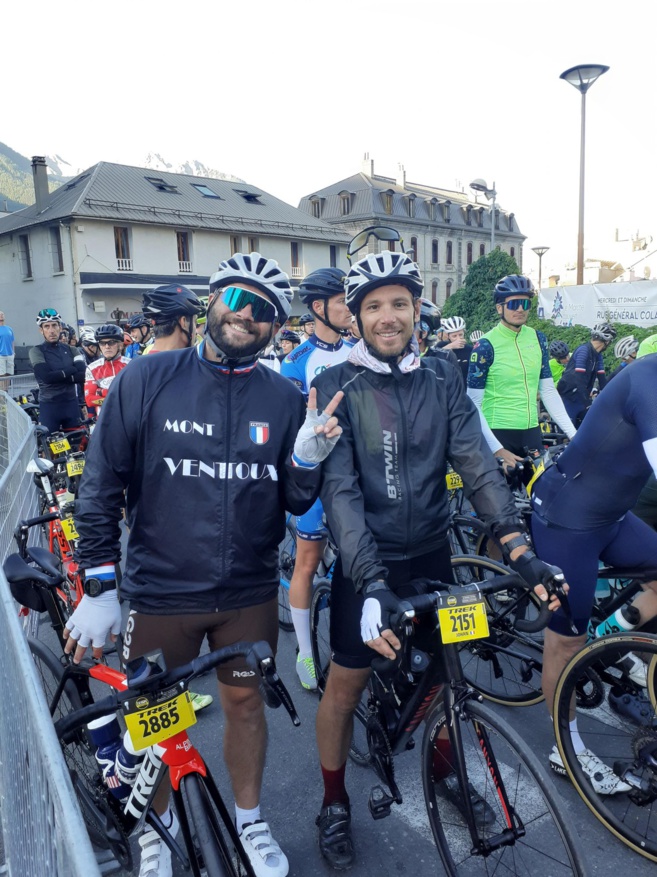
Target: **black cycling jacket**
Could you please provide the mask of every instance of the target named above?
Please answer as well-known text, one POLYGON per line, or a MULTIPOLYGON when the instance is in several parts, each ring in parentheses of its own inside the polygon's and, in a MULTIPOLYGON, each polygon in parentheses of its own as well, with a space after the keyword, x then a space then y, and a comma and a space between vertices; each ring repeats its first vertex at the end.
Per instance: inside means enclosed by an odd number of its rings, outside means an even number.
POLYGON ((84 384, 86 364, 83 355, 79 349, 58 341, 54 343, 45 342, 31 348, 29 356, 39 387, 39 395, 40 401, 66 401, 76 399, 77 395, 76 384, 84 384))
POLYGON ((299 515, 308 510, 318 493, 321 470, 293 467, 290 457, 296 434, 305 417, 304 397, 292 383, 264 366, 255 364, 232 371, 209 363, 193 348, 137 358, 114 379, 91 440, 77 501, 75 519, 79 534, 78 555, 82 569, 120 560, 119 521, 124 503, 130 533, 121 590, 136 610, 150 614, 201 613, 257 605, 274 597, 278 587, 278 545, 285 533, 285 509, 299 515))
POLYGON ((491 524, 497 536, 524 529, 517 516, 515 505, 494 458, 483 437, 478 412, 466 393, 458 370, 441 358, 422 359, 420 367, 408 373, 380 374, 347 362, 328 369, 313 381, 318 393, 318 405, 323 408, 340 388, 345 394, 336 411, 343 433, 323 467, 321 497, 331 531, 339 547, 343 568, 359 590, 372 581, 386 578, 385 560, 414 557, 431 551, 445 541, 449 523, 448 497, 445 479, 447 460, 462 476, 467 490, 481 518, 491 524))

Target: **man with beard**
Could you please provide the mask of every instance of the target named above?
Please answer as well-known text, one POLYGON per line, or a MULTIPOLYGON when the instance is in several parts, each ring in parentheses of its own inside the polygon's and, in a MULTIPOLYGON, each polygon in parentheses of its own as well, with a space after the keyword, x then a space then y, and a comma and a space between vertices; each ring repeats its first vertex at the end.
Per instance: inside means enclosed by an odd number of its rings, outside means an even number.
MULTIPOLYGON (((79 562, 85 576, 85 596, 67 623, 67 649, 78 663, 90 645, 99 659, 108 634, 115 639, 122 625, 114 569, 120 557, 119 522, 125 493, 126 517, 130 530, 121 594, 132 602, 124 639, 124 658, 128 660, 160 647, 169 668, 196 658, 206 636, 212 650, 241 641, 267 640, 275 652, 278 629, 278 545, 284 535, 286 509, 302 515, 318 495, 321 462, 338 439, 340 429, 332 413, 340 396, 318 417, 312 395, 305 424, 303 396, 291 382, 258 365, 257 357, 289 315, 292 296, 289 280, 274 260, 253 254, 236 254, 222 263, 211 279, 206 335, 200 345, 138 358, 115 379, 90 447, 76 505, 79 562)), ((260 813, 259 803, 266 748, 266 724, 256 676, 240 658, 217 669, 219 692, 226 721, 223 753, 234 791, 237 831, 257 877, 286 877, 289 864, 260 813)), ((140 839, 142 874, 171 877, 171 852, 150 826, 140 839)), ((167 827, 178 822, 168 807, 168 785, 162 784, 152 805, 167 827)), ((192 345, 194 316, 192 312, 182 327, 192 345)), ((180 301, 195 304, 181 289, 180 301)))
MULTIPOLYGON (((452 581, 448 539, 449 513, 445 473, 447 460, 461 474, 476 510, 503 546, 507 560, 547 600, 547 595, 541 583, 550 569, 531 553, 509 491, 482 434, 478 415, 454 366, 440 357, 421 358, 411 340, 420 314, 423 284, 416 264, 405 254, 386 251, 368 256, 353 264, 346 278, 346 303, 356 318, 363 339, 351 350, 346 361, 323 372, 312 382, 320 402, 327 402, 339 389, 344 392, 340 418, 344 436, 323 466, 321 498, 339 553, 332 581, 331 608, 331 661, 326 689, 317 713, 317 740, 325 794, 318 819, 320 851, 335 870, 348 869, 354 858, 345 770, 353 723, 353 713, 370 674, 370 663, 376 652, 392 659, 401 645, 390 627, 390 617, 399 606, 398 590, 415 578, 452 581)), ((454 778, 449 740, 444 735, 435 744, 433 770, 438 793, 463 809, 454 778)), ((476 820, 487 826, 496 818, 492 809, 472 786, 470 794, 476 820)))
POLYGON ((29 356, 39 388, 40 422, 48 428, 51 433, 63 429, 73 429, 80 424, 80 412, 77 387, 84 384, 86 366, 82 352, 60 341, 63 322, 59 313, 54 308, 44 308, 37 313, 36 322, 44 338, 44 343, 32 347, 29 356))

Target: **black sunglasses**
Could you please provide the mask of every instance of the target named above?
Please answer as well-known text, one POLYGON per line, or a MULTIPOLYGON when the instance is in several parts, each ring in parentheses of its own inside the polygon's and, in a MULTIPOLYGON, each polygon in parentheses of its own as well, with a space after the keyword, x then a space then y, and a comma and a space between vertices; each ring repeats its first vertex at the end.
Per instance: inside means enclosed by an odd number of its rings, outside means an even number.
POLYGON ((403 241, 399 232, 394 228, 382 226, 372 226, 366 228, 354 237, 350 242, 347 249, 347 259, 351 263, 353 256, 367 245, 370 237, 373 237, 380 241, 387 241, 400 242, 400 248, 403 252, 403 241))

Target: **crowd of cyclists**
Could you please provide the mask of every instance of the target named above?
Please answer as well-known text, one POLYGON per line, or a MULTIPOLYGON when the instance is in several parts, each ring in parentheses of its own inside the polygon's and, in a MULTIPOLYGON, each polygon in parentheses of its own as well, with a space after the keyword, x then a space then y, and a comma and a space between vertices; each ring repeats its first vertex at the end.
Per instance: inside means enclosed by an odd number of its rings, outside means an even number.
MULTIPOLYGON (((44 340, 29 353, 39 387, 40 420, 52 432, 77 426, 83 417, 97 418, 76 503, 77 558, 86 580, 95 582, 67 623, 68 649, 78 662, 90 647, 95 658, 122 629, 116 572, 121 556, 119 523, 124 513, 129 530, 120 595, 131 603, 124 639, 124 659, 161 647, 169 667, 195 658, 206 636, 212 649, 240 640, 277 640, 278 548, 289 512, 297 516, 297 548, 289 598, 298 649, 296 671, 302 688, 317 689, 310 637, 310 594, 329 531, 339 553, 332 581, 330 673, 317 715, 317 745, 324 791, 317 818, 320 852, 334 869, 348 869, 355 858, 345 774, 353 717, 376 653, 392 658, 399 643, 389 624, 409 580, 421 577, 451 582, 448 497, 444 476, 447 462, 460 474, 477 515, 489 526, 503 557, 555 611, 545 636, 543 687, 550 712, 559 672, 586 640, 599 562, 653 568, 657 558, 657 532, 631 509, 654 494, 657 465, 657 357, 651 345, 621 338, 608 322, 593 327, 590 340, 573 351, 526 324, 535 294, 531 281, 520 274, 503 277, 492 291, 499 322, 485 333, 456 316, 441 319, 440 307, 423 297, 423 279, 411 256, 385 248, 394 230, 367 229, 352 241, 350 270, 323 267, 306 276, 296 292, 307 312, 295 324, 290 321, 293 287, 276 262, 257 253, 235 255, 221 263, 203 300, 181 284, 162 285, 144 294, 142 311, 122 326, 111 323, 75 333, 51 307, 40 310, 36 320, 44 340), (545 417, 566 436, 565 449, 533 486, 531 534, 518 514, 503 473, 542 449, 545 417), (573 619, 569 620, 543 586, 556 567, 564 573, 573 619), (619 366, 607 378, 601 354, 614 340, 619 366), (160 511, 174 503, 178 512, 169 524, 160 511)), ((223 749, 234 793, 237 830, 258 877, 286 877, 290 865, 259 810, 267 740, 264 713, 254 674, 239 660, 217 672, 226 726, 223 749)), ((151 828, 143 835, 140 877, 171 877, 171 853, 151 828)), ((577 755, 595 787, 610 796, 630 790, 611 768, 582 744, 577 755)), ((435 786, 454 801, 447 734, 436 741, 435 786)), ((657 614, 656 582, 634 599, 642 623, 657 614)), ((153 805, 167 827, 176 820, 163 785, 153 805)), ((477 819, 491 818, 474 786, 469 790, 477 819)), ((564 769, 556 748, 548 760, 557 773, 564 769)))

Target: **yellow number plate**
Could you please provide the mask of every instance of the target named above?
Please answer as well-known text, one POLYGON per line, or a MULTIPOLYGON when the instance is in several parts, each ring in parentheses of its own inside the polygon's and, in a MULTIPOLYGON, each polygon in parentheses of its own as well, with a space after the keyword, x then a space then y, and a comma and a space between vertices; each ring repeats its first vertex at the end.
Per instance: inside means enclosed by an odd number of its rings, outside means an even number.
POLYGON ((73 518, 62 518, 61 523, 62 529, 66 537, 70 541, 78 540, 79 536, 77 532, 73 518))
POLYGON ((161 742, 189 727, 197 721, 188 690, 162 703, 152 703, 148 696, 140 696, 126 702, 125 720, 134 748, 139 751, 161 742))
POLYGON ((457 472, 451 472, 446 474, 446 485, 449 490, 458 489, 463 488, 463 482, 461 477, 457 472))
POLYGON ((438 613, 442 642, 449 643, 468 641, 489 636, 486 606, 480 596, 469 596, 449 596, 442 599, 438 613))
POLYGON ((67 439, 63 439, 53 442, 49 443, 50 448, 53 453, 57 454, 65 452, 71 448, 69 441, 67 439))
POLYGON ((85 459, 80 459, 78 460, 74 460, 67 462, 67 472, 69 476, 74 476, 81 475, 83 471, 85 464, 85 459))

